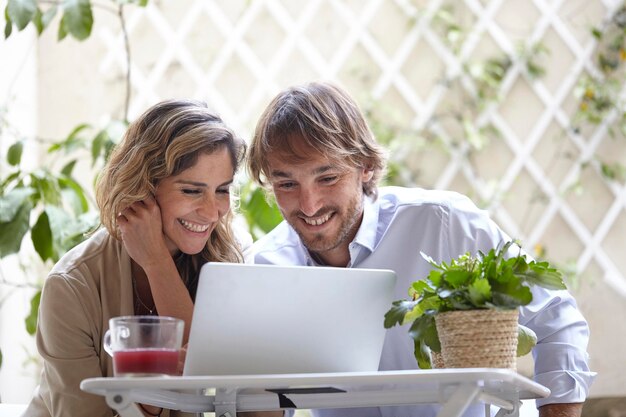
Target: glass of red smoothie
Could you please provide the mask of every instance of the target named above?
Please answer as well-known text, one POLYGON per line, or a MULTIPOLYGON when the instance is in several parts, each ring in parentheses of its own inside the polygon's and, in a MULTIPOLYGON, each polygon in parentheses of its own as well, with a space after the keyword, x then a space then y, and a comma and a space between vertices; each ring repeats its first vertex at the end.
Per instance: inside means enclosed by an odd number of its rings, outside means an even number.
POLYGON ((109 322, 109 327, 104 337, 104 348, 113 357, 114 376, 144 376, 177 375, 179 354, 183 336, 184 322, 177 318, 162 316, 124 316, 111 318, 109 322))

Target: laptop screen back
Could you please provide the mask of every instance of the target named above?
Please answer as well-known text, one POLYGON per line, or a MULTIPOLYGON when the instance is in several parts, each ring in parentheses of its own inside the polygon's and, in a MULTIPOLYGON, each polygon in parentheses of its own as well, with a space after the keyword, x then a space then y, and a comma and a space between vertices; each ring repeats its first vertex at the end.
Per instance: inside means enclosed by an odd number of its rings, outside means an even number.
POLYGON ((233 375, 373 371, 378 369, 385 333, 383 322, 385 312, 390 308, 396 277, 394 271, 384 270, 213 263, 208 263, 201 269, 184 371, 184 375, 233 375))

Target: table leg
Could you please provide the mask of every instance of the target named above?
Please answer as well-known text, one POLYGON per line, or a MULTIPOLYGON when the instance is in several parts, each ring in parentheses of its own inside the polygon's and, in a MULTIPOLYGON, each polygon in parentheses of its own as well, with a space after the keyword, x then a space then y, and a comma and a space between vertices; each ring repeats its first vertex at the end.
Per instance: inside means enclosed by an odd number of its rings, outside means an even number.
POLYGON ((475 384, 462 384, 457 386, 452 394, 444 403, 436 417, 460 417, 463 413, 476 397, 481 389, 475 384))
POLYGON ((504 408, 502 408, 496 413, 495 417, 519 417, 519 410, 522 404, 521 401, 512 401, 513 406, 513 410, 508 410, 504 408))
POLYGON ((145 417, 135 402, 133 402, 127 392, 112 392, 106 394, 106 401, 109 406, 117 411, 121 417, 145 417))
POLYGON ((216 391, 214 403, 216 417, 236 417, 236 409, 237 389, 230 389, 218 388, 216 391))

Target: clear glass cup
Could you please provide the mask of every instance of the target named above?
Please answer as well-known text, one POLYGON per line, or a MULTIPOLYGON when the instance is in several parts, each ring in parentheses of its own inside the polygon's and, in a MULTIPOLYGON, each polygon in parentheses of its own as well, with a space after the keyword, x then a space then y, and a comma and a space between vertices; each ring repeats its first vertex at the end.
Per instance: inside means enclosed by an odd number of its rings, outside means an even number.
POLYGON ((165 316, 123 316, 111 318, 109 322, 109 328, 104 337, 104 347, 107 353, 113 357, 114 376, 145 376, 178 375, 178 363, 184 328, 184 320, 165 316))

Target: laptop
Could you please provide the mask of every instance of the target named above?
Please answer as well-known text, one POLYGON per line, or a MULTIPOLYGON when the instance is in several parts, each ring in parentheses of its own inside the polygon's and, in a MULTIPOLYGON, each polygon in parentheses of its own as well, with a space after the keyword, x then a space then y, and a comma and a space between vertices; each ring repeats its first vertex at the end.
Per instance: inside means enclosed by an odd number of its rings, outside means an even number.
POLYGON ((376 371, 378 367, 385 336, 384 315, 391 306, 396 278, 394 271, 387 270, 215 263, 207 263, 201 268, 183 376, 345 372, 376 371))

